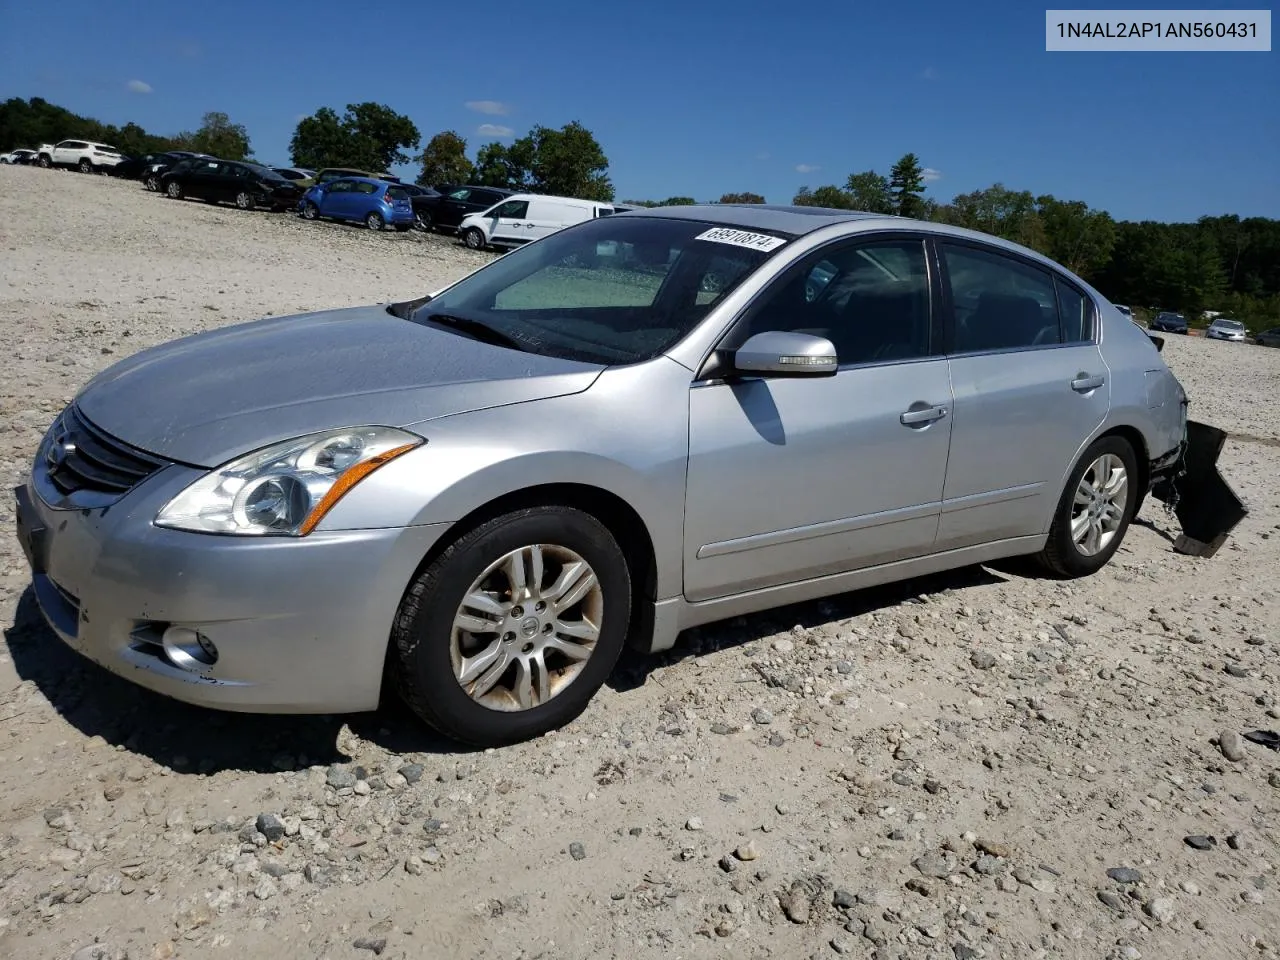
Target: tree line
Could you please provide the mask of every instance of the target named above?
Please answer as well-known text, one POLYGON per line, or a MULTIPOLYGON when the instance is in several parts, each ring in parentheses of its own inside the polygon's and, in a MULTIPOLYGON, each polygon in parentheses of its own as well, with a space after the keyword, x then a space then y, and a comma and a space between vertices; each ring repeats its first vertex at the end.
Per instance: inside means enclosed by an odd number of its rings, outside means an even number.
POLYGON ((21 148, 35 148, 44 143, 54 143, 68 139, 79 139, 110 144, 131 157, 174 150, 184 150, 205 153, 225 159, 242 160, 252 157, 249 136, 243 125, 233 123, 226 113, 213 111, 203 114, 201 125, 194 131, 184 131, 171 135, 154 135, 133 122, 117 126, 79 115, 38 97, 29 99, 11 98, 0 104, 0 152, 21 148))
MULTIPOLYGON (((1111 299, 1141 309, 1182 310, 1194 324, 1205 310, 1217 310, 1258 326, 1280 323, 1280 220, 1230 215, 1200 218, 1196 223, 1122 222, 1084 202, 1013 189, 1001 183, 943 200, 929 196, 926 171, 916 154, 907 153, 885 173, 871 169, 849 174, 843 183, 800 188, 791 203, 914 217, 969 228, 1035 248, 1090 281, 1111 299)), ((557 129, 538 125, 509 143, 487 142, 470 157, 467 140, 453 129, 434 134, 420 150, 422 136, 414 121, 381 103, 348 104, 342 114, 326 106, 299 121, 289 144, 293 164, 303 167, 347 166, 379 173, 397 164, 418 164, 418 184, 468 183, 603 201, 615 199, 607 155, 591 131, 575 120, 557 129)), ((222 112, 206 113, 198 130, 167 136, 153 135, 132 122, 116 128, 37 98, 0 103, 0 151, 70 138, 105 141, 132 155, 174 149, 197 150, 227 159, 245 159, 253 156, 247 131, 222 112)), ((758 192, 723 193, 717 203, 765 203, 758 192)), ((659 200, 626 200, 639 206, 694 204, 692 196, 674 196, 659 200)))

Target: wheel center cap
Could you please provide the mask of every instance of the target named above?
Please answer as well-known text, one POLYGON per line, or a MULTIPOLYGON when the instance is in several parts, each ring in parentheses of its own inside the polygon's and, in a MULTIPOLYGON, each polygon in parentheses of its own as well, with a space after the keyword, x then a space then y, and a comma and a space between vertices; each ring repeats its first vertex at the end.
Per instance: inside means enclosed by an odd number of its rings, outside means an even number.
POLYGON ((539 620, 535 617, 528 617, 521 621, 519 628, 520 633, 523 638, 529 639, 537 635, 540 629, 540 625, 539 620))

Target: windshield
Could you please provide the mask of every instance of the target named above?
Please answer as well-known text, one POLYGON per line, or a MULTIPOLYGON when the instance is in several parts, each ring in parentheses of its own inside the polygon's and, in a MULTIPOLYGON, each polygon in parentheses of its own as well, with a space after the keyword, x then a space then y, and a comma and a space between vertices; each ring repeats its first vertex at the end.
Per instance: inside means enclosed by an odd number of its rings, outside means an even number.
POLYGON ((606 218, 588 220, 505 255, 414 310, 409 319, 422 323, 439 314, 442 324, 461 320, 491 328, 529 352, 600 364, 631 364, 655 357, 689 333, 711 308, 779 249, 791 237, 722 227, 713 223, 652 217, 606 218))
POLYGON ((1244 325, 1242 322, 1234 320, 1223 320, 1222 319, 1215 321, 1215 325, 1223 328, 1235 330, 1240 330, 1244 329, 1244 325))

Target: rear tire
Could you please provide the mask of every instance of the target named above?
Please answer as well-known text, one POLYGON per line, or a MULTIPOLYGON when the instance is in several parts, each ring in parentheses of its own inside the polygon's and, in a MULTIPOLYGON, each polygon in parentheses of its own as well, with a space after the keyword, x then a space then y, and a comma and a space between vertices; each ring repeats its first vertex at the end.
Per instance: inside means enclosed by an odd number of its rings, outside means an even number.
POLYGON ((364 221, 367 228, 372 231, 378 231, 383 230, 385 226, 385 222, 380 214, 375 211, 368 214, 364 221))
POLYGON ((581 713, 612 671, 624 644, 631 613, 631 579, 625 557, 611 533, 594 516, 560 505, 519 510, 493 519, 463 534, 440 554, 407 589, 394 622, 388 663, 393 685, 414 713, 445 735, 476 746, 497 746, 528 740, 569 723, 581 713), (505 572, 512 556, 518 557, 519 585, 505 572), (470 596, 483 602, 463 604, 470 596))
POLYGON ((84 174, 89 174, 93 172, 93 164, 86 158, 82 158, 79 162, 78 167, 79 171, 84 174))
POLYGON ((48 169, 52 166, 51 156, 43 154, 38 158, 38 164, 41 168, 48 169))
POLYGON ((302 207, 301 215, 305 219, 314 221, 319 219, 319 209, 315 203, 308 201, 302 207))
POLYGON ((482 250, 485 245, 485 238, 483 232, 478 228, 472 227, 463 232, 463 240, 467 247, 474 250, 482 250))
POLYGON ((1100 570, 1120 547, 1140 500, 1139 479, 1136 456, 1130 444, 1120 436, 1107 436, 1098 439, 1085 450, 1069 477, 1059 502, 1045 547, 1037 556, 1042 565, 1055 574, 1068 578, 1088 576, 1100 570))
POLYGON ((256 203, 252 194, 247 191, 240 191, 235 198, 236 205, 239 209, 246 210, 252 210, 256 207, 256 203))
POLYGON ((174 180, 168 183, 166 190, 168 197, 175 200, 179 200, 183 198, 183 190, 181 184, 174 180))

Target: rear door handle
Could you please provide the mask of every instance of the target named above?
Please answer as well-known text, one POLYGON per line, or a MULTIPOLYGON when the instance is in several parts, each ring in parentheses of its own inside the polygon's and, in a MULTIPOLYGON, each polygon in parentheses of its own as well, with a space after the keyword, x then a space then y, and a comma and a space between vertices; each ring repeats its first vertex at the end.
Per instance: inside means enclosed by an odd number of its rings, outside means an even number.
POLYGON ((900 415, 900 422, 905 425, 927 424, 938 420, 946 416, 948 411, 947 407, 943 405, 933 405, 924 408, 907 410, 900 415))
POLYGON ((1072 389, 1078 392, 1087 392, 1103 385, 1106 379, 1101 375, 1091 375, 1080 373, 1076 379, 1072 380, 1070 385, 1072 389))

